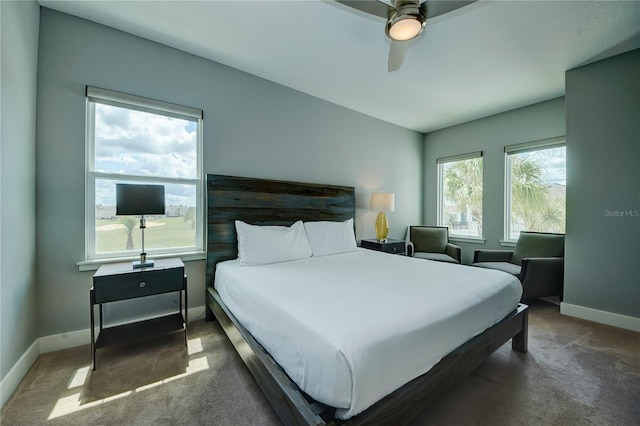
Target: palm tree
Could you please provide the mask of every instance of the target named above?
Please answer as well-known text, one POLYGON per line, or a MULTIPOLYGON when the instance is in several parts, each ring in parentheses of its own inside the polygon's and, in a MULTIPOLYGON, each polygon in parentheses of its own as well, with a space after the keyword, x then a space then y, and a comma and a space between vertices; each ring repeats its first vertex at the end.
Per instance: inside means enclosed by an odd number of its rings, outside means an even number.
POLYGON ((481 157, 460 161, 447 165, 444 170, 445 184, 444 190, 446 199, 456 204, 459 210, 465 212, 470 210, 472 219, 477 222, 479 234, 481 235, 482 229, 482 186, 483 166, 481 157))
POLYGON ((120 223, 124 225, 126 229, 127 235, 126 250, 134 250, 133 237, 133 232, 138 222, 135 217, 126 216, 119 219, 120 223))
POLYGON ((510 236, 515 225, 519 224, 528 230, 534 230, 539 227, 538 218, 539 216, 538 211, 539 207, 543 205, 546 198, 544 180, 545 169, 542 165, 530 157, 523 157, 516 155, 510 156, 511 170, 511 223, 510 236))
POLYGON ((195 225, 195 208, 193 207, 188 207, 185 213, 184 220, 192 229, 195 225))
POLYGON ((565 200, 553 196, 549 194, 543 209, 541 211, 541 222, 545 225, 544 229, 548 232, 552 232, 565 233, 566 204, 565 200))
POLYGON ((518 208, 522 211, 518 214, 514 214, 514 205, 512 202, 512 228, 514 223, 521 223, 525 229, 530 231, 551 232, 565 233, 565 202, 560 198, 552 196, 545 187, 542 192, 544 196, 538 204, 532 206, 528 209, 518 208))
POLYGON ((515 155, 511 157, 511 229, 514 224, 519 224, 529 231, 564 232, 565 205, 564 201, 552 195, 545 184, 546 169, 544 165, 532 158, 515 155))
MULTIPOLYGON (((514 154, 511 158, 511 228, 515 223, 530 231, 565 232, 565 204, 563 199, 552 195, 545 184, 546 168, 544 164, 530 157, 522 157, 514 154)), ((457 210, 462 212, 470 211, 473 220, 477 221, 480 235, 482 231, 482 162, 481 157, 452 163, 446 166, 444 172, 445 183, 444 192, 447 201, 455 204, 457 210)))

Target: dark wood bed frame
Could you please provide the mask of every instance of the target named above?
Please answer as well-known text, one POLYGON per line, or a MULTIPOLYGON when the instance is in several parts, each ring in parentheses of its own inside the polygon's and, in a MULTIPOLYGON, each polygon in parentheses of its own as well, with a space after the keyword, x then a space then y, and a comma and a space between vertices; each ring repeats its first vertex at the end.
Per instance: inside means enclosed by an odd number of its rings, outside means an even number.
POLYGON ((334 418, 335 408, 316 402, 298 388, 282 369, 230 312, 214 289, 215 268, 218 262, 237 258, 237 245, 234 220, 241 220, 250 224, 273 225, 289 225, 298 220, 319 220, 342 221, 355 217, 355 199, 353 187, 270 180, 207 174, 208 241, 206 285, 207 321, 216 318, 267 398, 285 425, 326 425, 403 424, 409 421, 427 404, 438 396, 442 390, 459 382, 511 338, 513 350, 526 353, 527 347, 528 306, 521 304, 500 322, 465 343, 446 356, 428 372, 404 385, 363 412, 345 421, 334 418))

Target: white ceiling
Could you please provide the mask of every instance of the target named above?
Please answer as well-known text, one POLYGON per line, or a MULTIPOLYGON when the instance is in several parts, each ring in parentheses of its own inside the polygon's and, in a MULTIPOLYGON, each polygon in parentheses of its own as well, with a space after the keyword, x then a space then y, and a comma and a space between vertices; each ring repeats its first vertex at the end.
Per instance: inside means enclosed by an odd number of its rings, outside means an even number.
POLYGON ((192 53, 383 120, 425 133, 434 130, 564 95, 564 71, 589 62, 640 47, 640 1, 480 1, 429 21, 423 34, 412 42, 402 68, 396 72, 386 72, 389 41, 384 34, 384 21, 329 0, 285 1, 262 0, 248 1, 169 1, 39 0, 40 5, 87 19, 192 53))

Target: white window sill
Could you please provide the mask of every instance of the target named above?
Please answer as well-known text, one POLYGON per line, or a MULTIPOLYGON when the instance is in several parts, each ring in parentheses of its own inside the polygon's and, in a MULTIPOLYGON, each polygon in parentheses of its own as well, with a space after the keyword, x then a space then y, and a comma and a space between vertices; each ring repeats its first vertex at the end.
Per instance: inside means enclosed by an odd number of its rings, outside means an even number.
MULTIPOLYGON (((103 264, 123 262, 139 260, 139 256, 134 256, 130 257, 111 258, 87 260, 78 262, 76 263, 80 271, 87 271, 96 270, 103 264)), ((206 259, 206 252, 202 251, 192 252, 166 254, 150 256, 148 257, 152 259, 167 258, 179 257, 184 262, 198 260, 202 260, 206 259)))
POLYGON ((449 234, 449 241, 464 242, 478 244, 483 244, 485 243, 485 239, 481 237, 460 236, 456 235, 449 234))
POLYGON ((517 241, 511 240, 501 240, 500 243, 501 246, 515 248, 516 244, 517 241))

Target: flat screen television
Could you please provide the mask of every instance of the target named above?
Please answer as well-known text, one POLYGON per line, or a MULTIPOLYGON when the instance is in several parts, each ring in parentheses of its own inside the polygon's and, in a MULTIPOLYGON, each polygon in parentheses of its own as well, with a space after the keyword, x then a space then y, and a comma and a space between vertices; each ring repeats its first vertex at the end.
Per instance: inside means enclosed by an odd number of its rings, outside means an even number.
POLYGON ((165 214, 165 190, 164 185, 126 184, 116 184, 116 215, 161 215, 165 214))

